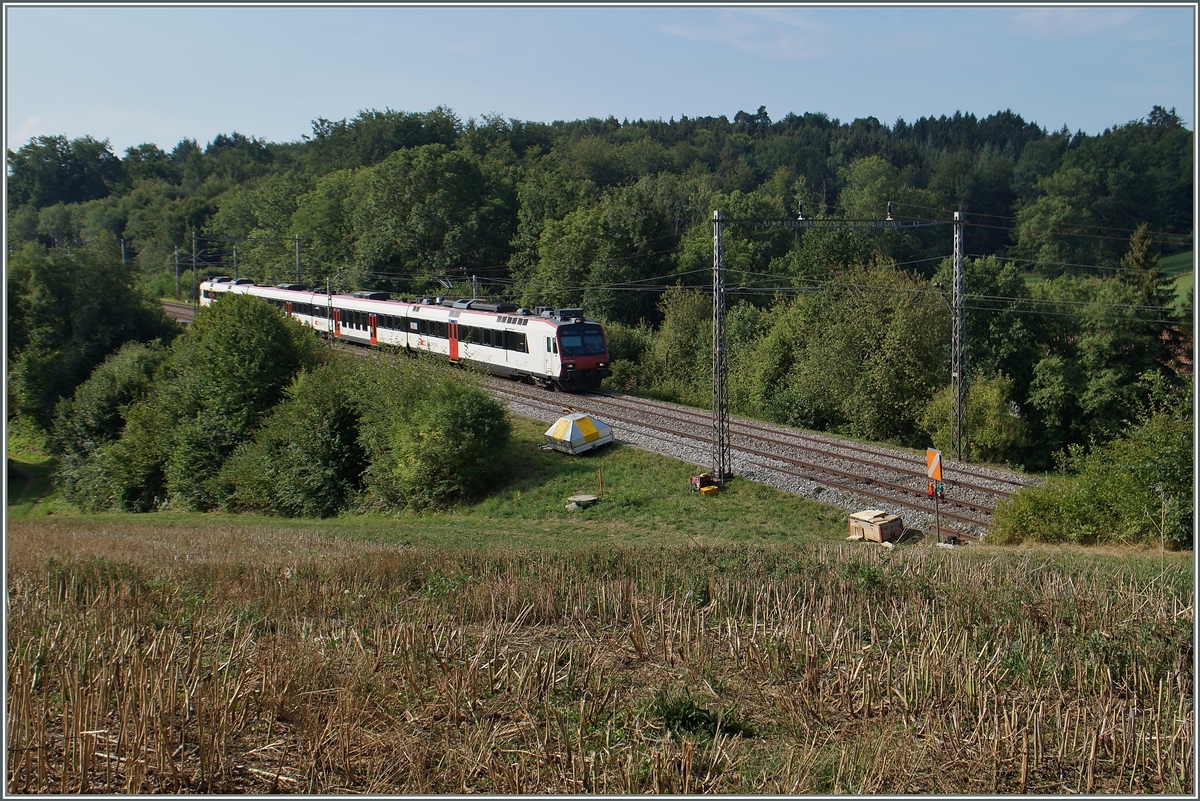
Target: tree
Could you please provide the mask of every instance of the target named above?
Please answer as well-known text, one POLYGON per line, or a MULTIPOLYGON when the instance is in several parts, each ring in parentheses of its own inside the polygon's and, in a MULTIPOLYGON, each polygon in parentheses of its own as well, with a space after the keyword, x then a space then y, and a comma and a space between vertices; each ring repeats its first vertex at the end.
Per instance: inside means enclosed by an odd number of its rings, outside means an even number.
POLYGON ((1043 262, 1041 270, 1046 276, 1079 270, 1067 265, 1097 265, 1114 269, 1119 263, 1128 233, 1144 222, 1153 230, 1171 232, 1179 248, 1188 240, 1192 214, 1192 132, 1164 123, 1157 114, 1158 125, 1137 120, 1105 131, 1101 136, 1081 138, 1077 147, 1068 147, 1057 170, 1036 182, 1037 199, 1018 212, 1016 251, 1022 256, 1043 262))
POLYGON ((589 315, 633 324, 654 314, 654 296, 650 292, 638 291, 637 281, 671 273, 669 254, 674 231, 670 217, 671 187, 659 179, 647 178, 635 185, 612 191, 596 206, 579 208, 560 220, 546 222, 538 247, 539 264, 527 277, 521 304, 531 307, 537 305, 582 306, 589 315))
POLYGON ((315 173, 322 174, 341 169, 353 169, 375 165, 397 151, 436 144, 451 148, 455 143, 463 127, 457 117, 450 109, 440 106, 426 113, 406 113, 389 109, 361 111, 353 120, 331 121, 320 117, 312 122, 313 133, 306 156, 315 173))
POLYGON ((777 422, 916 446, 924 442, 925 435, 920 423, 927 403, 939 386, 945 371, 949 326, 943 305, 915 277, 901 272, 885 260, 878 265, 848 269, 820 287, 774 306, 770 330, 758 343, 746 369, 752 369, 762 412, 777 422))
POLYGON ((1152 252, 1152 240, 1146 223, 1141 223, 1131 236, 1129 249, 1121 261, 1122 272, 1118 273, 1119 280, 1139 291, 1143 306, 1166 307, 1170 305, 1174 294, 1170 279, 1158 268, 1158 255, 1152 252))
POLYGON ((132 182, 163 180, 170 182, 178 181, 178 170, 167 153, 152 142, 126 148, 122 164, 126 174, 132 182))
POLYGON ((30 203, 38 209, 59 203, 80 203, 106 196, 121 185, 123 172, 120 159, 113 154, 107 140, 99 141, 87 136, 68 141, 65 136, 36 136, 16 152, 8 151, 8 203, 15 205, 30 203))
POLYGON ((448 370, 445 366, 430 359, 403 360, 381 359, 367 366, 362 378, 360 440, 370 464, 363 477, 368 508, 418 510, 441 508, 481 494, 496 479, 511 429, 503 409, 465 374, 448 370))
MULTIPOLYGON (((981 378, 971 382, 968 391, 966 424, 971 458, 976 461, 995 463, 1020 463, 1027 440, 1027 426, 1018 406, 1013 399, 1014 386, 1012 380, 1004 376, 981 378)), ((926 408, 922 421, 922 426, 935 447, 948 452, 954 449, 951 416, 953 401, 951 387, 947 387, 935 395, 926 408)))
POLYGON ((157 307, 137 295, 132 286, 134 275, 121 261, 114 241, 110 241, 67 252, 63 249, 48 251, 36 245, 29 245, 11 257, 8 278, 9 314, 8 322, 10 411, 33 422, 43 430, 48 430, 56 404, 75 390, 107 356, 128 341, 170 340, 179 328, 157 307))
POLYGON ((197 510, 213 509, 225 502, 228 486, 219 476, 223 463, 252 434, 278 402, 297 372, 320 363, 326 356, 312 332, 262 300, 248 295, 229 295, 200 311, 185 333, 174 340, 146 398, 130 407, 120 440, 96 450, 76 488, 77 497, 86 499, 85 508, 133 511, 147 511, 168 505, 197 510))
POLYGON ((359 173, 364 184, 362 199, 352 218, 356 241, 355 266, 360 284, 370 286, 373 274, 429 276, 453 274, 494 273, 508 260, 508 243, 512 235, 512 185, 507 176, 479 162, 473 155, 435 144, 396 152, 370 170, 359 173))

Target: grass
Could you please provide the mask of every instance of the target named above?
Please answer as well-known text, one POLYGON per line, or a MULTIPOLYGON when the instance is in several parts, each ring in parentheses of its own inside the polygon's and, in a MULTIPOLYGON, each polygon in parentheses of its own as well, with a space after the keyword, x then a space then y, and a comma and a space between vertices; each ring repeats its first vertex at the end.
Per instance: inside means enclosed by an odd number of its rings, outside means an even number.
MULTIPOLYGON (((152 520, 156 526, 185 529, 269 526, 282 529, 320 532, 322 536, 444 547, 478 547, 497 545, 528 547, 569 547, 586 544, 657 545, 743 542, 769 544, 808 538, 838 539, 845 536, 844 512, 747 481, 733 481, 718 498, 706 498, 690 491, 689 478, 701 468, 617 444, 576 457, 538 449, 546 424, 513 416, 514 438, 501 473, 507 477, 497 490, 484 499, 442 513, 385 515, 352 515, 323 521, 286 519, 217 513, 203 514, 167 512, 150 515, 114 514, 79 515, 52 492, 37 498, 38 484, 21 507, 9 507, 10 520, 33 516, 88 520, 101 523, 130 524, 152 520), (603 497, 593 507, 567 511, 568 497, 577 494, 599 495, 603 478, 603 497)), ((20 463, 49 472, 48 461, 20 463)))
POLYGON ((46 450, 38 436, 18 426, 13 426, 7 432, 7 519, 18 519, 48 517, 67 507, 53 487, 52 478, 56 461, 46 450))
POLYGON ((1162 258, 1159 262, 1160 269, 1168 275, 1176 276, 1174 283, 1175 297, 1175 305, 1180 308, 1186 301, 1189 289, 1194 286, 1194 250, 1162 258))

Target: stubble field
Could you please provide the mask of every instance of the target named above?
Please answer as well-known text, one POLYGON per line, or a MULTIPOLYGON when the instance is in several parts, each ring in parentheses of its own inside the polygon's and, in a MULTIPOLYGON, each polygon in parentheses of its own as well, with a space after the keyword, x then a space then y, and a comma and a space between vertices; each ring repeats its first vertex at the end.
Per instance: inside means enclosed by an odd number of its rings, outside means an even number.
POLYGON ((892 550, 825 539, 738 544, 694 540, 626 546, 594 541, 573 546, 403 544, 395 537, 336 537, 316 526, 157 524, 152 517, 109 521, 58 519, 11 521, 8 532, 8 792, 731 793, 1193 793, 1193 586, 1190 555, 978 547, 948 552, 918 541, 892 550))

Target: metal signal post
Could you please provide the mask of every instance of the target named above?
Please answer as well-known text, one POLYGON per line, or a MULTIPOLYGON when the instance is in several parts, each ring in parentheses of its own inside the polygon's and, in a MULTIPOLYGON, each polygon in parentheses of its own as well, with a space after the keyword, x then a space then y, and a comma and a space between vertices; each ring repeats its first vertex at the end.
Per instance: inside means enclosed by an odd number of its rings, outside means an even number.
POLYGON ((724 219, 722 211, 716 209, 713 214, 714 241, 713 260, 713 389, 712 412, 713 439, 712 446, 712 479, 723 487, 725 482, 733 477, 731 461, 728 408, 728 390, 727 386, 725 318, 726 309, 723 255, 722 227, 724 219))

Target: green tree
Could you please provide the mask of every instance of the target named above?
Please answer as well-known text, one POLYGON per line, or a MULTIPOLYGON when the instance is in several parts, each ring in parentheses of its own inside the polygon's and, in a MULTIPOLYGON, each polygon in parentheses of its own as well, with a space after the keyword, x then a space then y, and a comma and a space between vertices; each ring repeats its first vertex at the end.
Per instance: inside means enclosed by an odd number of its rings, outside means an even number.
POLYGON ((113 154, 107 140, 99 141, 87 136, 68 141, 66 136, 37 136, 15 152, 7 150, 8 168, 7 194, 9 203, 15 205, 30 203, 37 209, 60 203, 80 203, 107 196, 121 185, 124 177, 120 159, 113 154))
POLYGON ((653 390, 656 395, 665 399, 705 407, 711 403, 711 380, 712 306, 710 296, 681 286, 676 286, 664 292, 658 304, 663 319, 648 354, 654 379, 653 390))
POLYGON ((671 219, 669 192, 658 179, 648 178, 631 187, 625 187, 608 194, 598 205, 576 209, 560 221, 549 221, 544 226, 538 251, 539 263, 528 277, 522 297, 523 305, 581 306, 588 315, 633 324, 654 314, 654 295, 639 288, 638 281, 672 273, 670 254, 675 235, 671 219))
POLYGON ((1000 543, 1017 543, 1026 541, 1071 542, 1082 544, 1156 544, 1163 540, 1177 548, 1193 548, 1194 484, 1192 449, 1194 430, 1189 389, 1187 400, 1176 409, 1156 410, 1107 444, 1088 453, 1077 446, 1059 460, 1064 473, 1019 492, 996 507, 991 538, 1000 543))
POLYGON ((753 370, 763 413, 777 422, 817 429, 834 430, 866 438, 919 446, 926 438, 919 422, 945 371, 949 327, 944 308, 921 281, 884 261, 879 265, 848 270, 816 289, 773 307, 771 328, 758 342, 748 368, 753 370))
POLYGON ((144 300, 132 289, 133 274, 121 261, 114 241, 74 250, 68 256, 65 249, 47 250, 31 244, 11 256, 8 275, 8 341, 10 412, 34 422, 42 431, 48 430, 56 404, 75 390, 107 356, 128 341, 170 340, 179 328, 157 306, 144 300))
POLYGON ((1120 280, 1137 290, 1141 297, 1142 304, 1147 306, 1162 307, 1170 307, 1174 294, 1171 280, 1158 267, 1158 255, 1152 251, 1152 240, 1147 223, 1141 223, 1131 236, 1129 249, 1121 261, 1121 271, 1118 275, 1120 280))
POLYGON ((370 463, 363 477, 368 508, 421 510, 444 507, 481 494, 496 480, 511 428, 502 407, 471 381, 469 375, 448 371, 444 365, 425 359, 398 361, 382 359, 372 364, 364 375, 362 398, 370 399, 361 406, 360 440, 370 463))
POLYGON ((508 176, 480 162, 473 155, 434 144, 397 152, 361 175, 366 187, 352 220, 356 241, 356 282, 369 287, 378 276, 411 276, 494 274, 508 259, 508 242, 511 238, 512 184, 508 176))
POLYGON ((326 356, 312 332, 260 299, 247 295, 231 295, 200 311, 186 331, 173 342, 147 398, 128 409, 125 428, 119 441, 96 451, 88 481, 77 481, 77 495, 87 499, 84 508, 143 511, 169 505, 198 510, 213 509, 225 502, 228 485, 219 477, 223 463, 243 441, 248 440, 283 394, 297 372, 322 362, 326 356))
MULTIPOLYGON (((973 381, 968 388, 966 427, 971 460, 993 463, 1019 463, 1027 443, 1027 426, 1013 397, 1013 381, 1003 375, 993 378, 981 378, 973 381)), ((922 426, 935 447, 947 452, 953 451, 951 414, 953 402, 951 388, 947 387, 935 395, 926 408, 922 421, 922 426)))

